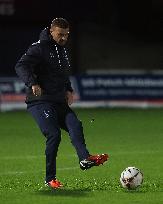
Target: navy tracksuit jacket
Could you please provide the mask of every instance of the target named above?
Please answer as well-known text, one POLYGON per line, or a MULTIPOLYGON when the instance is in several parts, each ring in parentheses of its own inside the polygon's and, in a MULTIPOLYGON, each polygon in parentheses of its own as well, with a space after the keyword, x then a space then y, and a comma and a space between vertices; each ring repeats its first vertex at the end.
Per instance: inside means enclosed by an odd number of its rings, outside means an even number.
POLYGON ((56 178, 56 160, 58 148, 61 140, 61 132, 60 128, 66 130, 69 134, 71 141, 75 148, 80 161, 88 157, 89 153, 86 147, 83 132, 82 124, 78 119, 76 115, 72 110, 67 104, 65 96, 66 96, 66 91, 73 91, 70 81, 68 77, 68 73, 70 66, 66 50, 66 48, 57 44, 52 38, 48 28, 46 28, 41 32, 39 41, 31 45, 27 51, 16 64, 15 69, 17 74, 24 82, 27 87, 27 94, 26 98, 27 108, 34 118, 40 128, 41 132, 45 135, 46 139, 46 148, 45 152, 46 156, 46 182, 56 178), (41 96, 35 96, 32 92, 32 85, 36 85, 40 85, 42 92, 41 96))

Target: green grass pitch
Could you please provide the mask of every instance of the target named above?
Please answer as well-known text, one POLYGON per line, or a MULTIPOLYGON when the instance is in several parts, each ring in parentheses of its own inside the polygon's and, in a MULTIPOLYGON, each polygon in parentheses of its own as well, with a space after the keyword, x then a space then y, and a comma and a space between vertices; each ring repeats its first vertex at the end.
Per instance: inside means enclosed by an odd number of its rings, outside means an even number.
POLYGON ((98 109, 75 109, 76 113, 83 124, 86 142, 89 150, 91 154, 102 153, 108 153, 110 157, 109 161, 102 166, 92 168, 86 171, 79 170, 78 159, 67 134, 63 130, 62 135, 62 139, 59 150, 57 160, 57 177, 64 185, 63 189, 52 190, 44 186, 45 162, 44 150, 45 146, 45 139, 41 134, 32 117, 26 112, 12 112, 0 113, 0 204, 29 204, 33 203, 42 204, 48 203, 49 204, 70 204, 74 203, 83 204, 108 204, 163 204, 163 109, 110 109, 100 108, 98 109), (119 180, 121 171, 129 166, 135 166, 141 169, 144 175, 144 181, 142 185, 139 189, 130 191, 122 189, 119 180), (94 121, 90 122, 93 117, 94 121))

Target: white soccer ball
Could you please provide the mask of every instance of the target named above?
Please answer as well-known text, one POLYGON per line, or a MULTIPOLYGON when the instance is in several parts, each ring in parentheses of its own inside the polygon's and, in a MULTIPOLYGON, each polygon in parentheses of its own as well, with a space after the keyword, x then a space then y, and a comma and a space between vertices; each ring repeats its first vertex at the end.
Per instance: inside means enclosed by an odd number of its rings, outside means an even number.
POLYGON ((143 175, 142 173, 138 168, 134 167, 128 167, 123 171, 122 172, 120 178, 120 180, 122 187, 130 190, 131 189, 135 189, 140 186, 143 182, 143 175))

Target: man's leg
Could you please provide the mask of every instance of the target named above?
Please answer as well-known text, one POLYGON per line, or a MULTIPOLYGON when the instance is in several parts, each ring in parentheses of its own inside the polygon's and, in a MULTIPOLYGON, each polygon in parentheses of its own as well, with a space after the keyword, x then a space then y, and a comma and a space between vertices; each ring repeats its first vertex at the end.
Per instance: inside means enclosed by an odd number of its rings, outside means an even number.
POLYGON ((59 129, 57 114, 54 108, 49 104, 44 103, 42 104, 31 106, 28 110, 36 121, 42 132, 46 138, 46 148, 45 152, 46 156, 46 182, 48 182, 56 178, 56 160, 58 148, 59 145, 61 140, 61 136, 60 127, 59 129))
POLYGON ((86 147, 83 131, 83 129, 81 121, 79 121, 76 115, 72 110, 71 112, 67 113, 65 118, 65 122, 68 130, 71 141, 76 150, 78 156, 80 161, 89 157, 90 156, 89 152, 86 147))
POLYGON ((89 151, 87 150, 84 137, 82 124, 81 121, 79 121, 76 115, 72 110, 70 107, 65 104, 66 105, 61 106, 58 108, 59 112, 59 121, 61 128, 62 128, 68 132, 72 143, 76 150, 79 160, 80 164, 80 168, 83 170, 86 170, 94 166, 98 166, 102 164, 108 160, 108 154, 104 154, 90 155, 89 151))
POLYGON ((102 164, 108 160, 108 154, 104 154, 90 155, 86 147, 83 131, 82 123, 79 121, 75 113, 70 109, 71 111, 66 114, 65 121, 72 143, 74 146, 77 152, 79 159, 80 163, 80 167, 82 170, 86 170, 94 166, 98 166, 102 164))

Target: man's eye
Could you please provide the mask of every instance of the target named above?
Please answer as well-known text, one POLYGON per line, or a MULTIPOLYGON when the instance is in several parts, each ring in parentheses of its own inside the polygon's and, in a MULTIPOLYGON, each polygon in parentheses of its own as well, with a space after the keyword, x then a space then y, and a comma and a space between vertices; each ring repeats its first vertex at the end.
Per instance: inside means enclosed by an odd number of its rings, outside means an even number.
POLYGON ((68 34, 58 34, 59 37, 68 36, 68 34))

